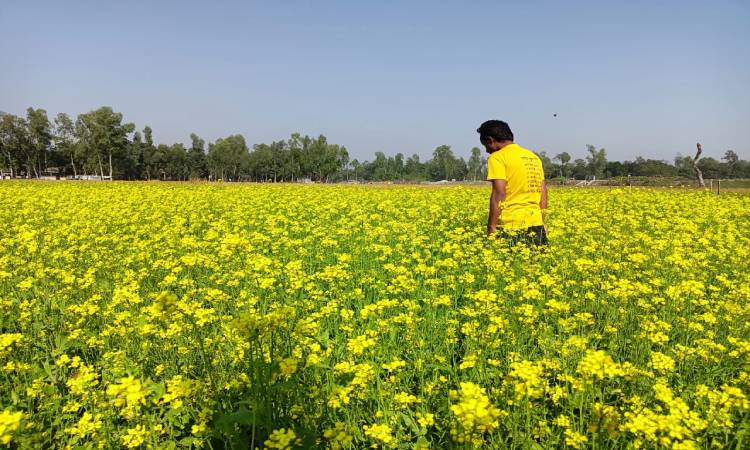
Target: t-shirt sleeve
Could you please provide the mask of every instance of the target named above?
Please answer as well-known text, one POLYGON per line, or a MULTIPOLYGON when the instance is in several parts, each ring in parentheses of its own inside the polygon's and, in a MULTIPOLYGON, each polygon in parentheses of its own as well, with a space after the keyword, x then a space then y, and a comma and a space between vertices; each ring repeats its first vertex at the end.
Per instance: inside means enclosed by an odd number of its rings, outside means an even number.
POLYGON ((489 157, 487 161, 488 172, 487 173, 487 180, 493 180, 497 179, 502 180, 506 180, 506 169, 505 164, 500 158, 494 157, 489 157))

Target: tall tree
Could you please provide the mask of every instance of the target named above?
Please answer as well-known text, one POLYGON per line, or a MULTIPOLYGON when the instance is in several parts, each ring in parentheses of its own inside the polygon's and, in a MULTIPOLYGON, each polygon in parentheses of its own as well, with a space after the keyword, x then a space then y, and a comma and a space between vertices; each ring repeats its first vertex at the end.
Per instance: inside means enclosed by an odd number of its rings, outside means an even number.
POLYGON ((54 140, 55 144, 55 148, 61 155, 70 160, 70 162, 74 177, 77 178, 77 169, 75 161, 77 145, 74 122, 67 114, 62 112, 57 114, 54 120, 55 126, 54 140))
POLYGON ((47 116, 46 110, 40 108, 36 109, 29 107, 27 110, 27 121, 30 141, 33 152, 34 170, 38 177, 43 170, 47 170, 49 153, 51 148, 52 138, 51 124, 47 116))
POLYGON ((430 162, 429 168, 431 179, 436 181, 441 180, 451 180, 452 174, 453 162, 455 158, 449 145, 442 145, 435 148, 433 152, 433 156, 430 162))
POLYGON ((356 158, 351 161, 351 165, 353 170, 354 180, 358 180, 358 179, 360 172, 361 165, 358 159, 357 160, 356 158))
POLYGON ((573 166, 571 170, 571 175, 576 179, 585 179, 588 173, 588 168, 586 160, 580 158, 575 160, 573 166))
POLYGON ((404 168, 404 155, 399 152, 393 157, 392 164, 392 177, 395 179, 402 180, 403 178, 405 166, 404 168))
POLYGON ((726 162, 728 175, 730 178, 734 177, 739 160, 737 153, 730 149, 731 150, 727 150, 722 158, 726 162))
POLYGON ((162 161, 161 152, 157 152, 156 146, 154 145, 152 128, 150 126, 146 125, 143 130, 144 147, 143 148, 143 166, 146 179, 149 180, 154 176, 158 175, 162 161))
POLYGON ((449 145, 440 145, 433 152, 433 159, 429 162, 428 167, 430 178, 435 181, 442 180, 463 179, 466 172, 466 162, 461 158, 456 158, 449 145))
POLYGON ((182 143, 177 143, 168 147, 166 152, 165 171, 164 178, 166 179, 183 181, 188 179, 190 175, 190 168, 189 159, 187 151, 182 143))
POLYGON ((192 132, 190 136, 191 140, 191 146, 189 150, 188 155, 190 170, 190 178, 204 178, 207 174, 206 158, 205 145, 205 141, 196 134, 192 132))
POLYGON ((132 123, 122 123, 122 114, 114 112, 111 107, 105 107, 77 116, 76 127, 82 147, 89 158, 96 159, 102 179, 104 176, 103 159, 108 166, 109 179, 113 180, 113 159, 122 159, 129 142, 127 137, 135 128, 132 123))
POLYGON ((571 159, 571 155, 566 152, 562 152, 558 154, 552 159, 558 161, 560 165, 560 176, 564 178, 568 175, 568 164, 571 159))
POLYGON ((349 178, 349 169, 350 159, 349 154, 346 148, 342 146, 339 150, 338 159, 338 164, 339 168, 343 173, 342 178, 345 178, 348 182, 349 178))
POLYGON ((135 131, 129 146, 126 171, 128 179, 143 179, 145 170, 145 146, 140 131, 135 131))
POLYGON ((5 114, 0 119, 0 141, 4 155, 7 159, 12 178, 17 175, 16 166, 19 164, 25 164, 26 168, 26 177, 30 179, 32 172, 37 173, 33 159, 34 151, 26 121, 24 118, 9 114, 5 114))
POLYGON ((467 164, 469 173, 473 181, 477 181, 477 178, 480 177, 480 173, 482 166, 482 155, 481 150, 477 147, 473 147, 471 150, 471 156, 467 164))
POLYGON ((606 150, 603 148, 597 150, 595 146, 591 145, 587 145, 587 151, 589 154, 586 158, 588 169, 588 174, 596 178, 600 178, 603 176, 607 161, 606 154, 606 150))
POLYGON ((540 158, 542 163, 544 172, 545 178, 553 178, 558 170, 547 155, 546 152, 541 152, 536 155, 540 158))
POLYGON ((700 159, 702 152, 702 147, 700 143, 696 143, 696 153, 694 157, 691 162, 698 186, 702 188, 705 187, 705 184, 703 176, 703 172, 701 168, 698 163, 700 159))
POLYGON ((213 179, 231 180, 237 181, 240 177, 249 167, 249 151, 245 140, 243 136, 238 134, 219 139, 214 143, 210 144, 207 157, 207 163, 209 171, 213 179))
POLYGON ((409 180, 416 181, 425 179, 425 164, 420 162, 420 158, 418 154, 414 154, 407 159, 404 168, 406 176, 409 180))
POLYGON ((388 167, 387 158, 384 152, 380 151, 375 152, 375 157, 373 161, 368 168, 369 178, 375 181, 383 181, 388 179, 388 167))

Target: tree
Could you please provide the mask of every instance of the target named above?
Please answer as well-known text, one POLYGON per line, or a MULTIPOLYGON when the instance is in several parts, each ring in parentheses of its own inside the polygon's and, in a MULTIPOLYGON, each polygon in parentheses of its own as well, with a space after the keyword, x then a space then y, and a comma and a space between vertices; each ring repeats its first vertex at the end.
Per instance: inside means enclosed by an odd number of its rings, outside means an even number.
POLYGON ((348 152, 345 147, 340 147, 338 154, 338 164, 339 168, 343 173, 347 181, 349 180, 349 172, 348 170, 350 161, 350 157, 348 152))
POLYGON ((393 158, 389 158, 390 166, 390 170, 392 179, 402 180, 403 178, 405 166, 404 165, 404 155, 399 152, 393 158))
POLYGON ((551 160, 547 155, 546 152, 541 152, 536 155, 540 158, 542 164, 545 178, 549 179, 554 177, 557 172, 558 172, 559 168, 554 165, 551 160))
POLYGON ((339 163, 340 146, 333 144, 329 144, 325 136, 321 134, 315 139, 306 137, 302 139, 305 144, 304 148, 309 164, 307 168, 310 178, 320 181, 328 181, 330 177, 338 171, 339 163))
POLYGON ((189 178, 203 178, 207 175, 207 171, 205 145, 205 141, 196 134, 191 132, 190 136, 191 140, 191 146, 188 152, 189 178))
POLYGON ((699 187, 704 188, 705 184, 703 176, 703 172, 701 168, 698 163, 702 152, 702 148, 700 143, 696 143, 696 153, 694 157, 691 162, 692 167, 699 187))
POLYGON ((42 171, 48 169, 48 158, 51 147, 52 138, 51 125, 47 116, 46 110, 40 108, 36 109, 29 107, 27 110, 27 121, 30 141, 33 154, 34 171, 38 177, 42 171))
POLYGON ((183 144, 177 143, 167 147, 166 151, 165 172, 164 176, 166 179, 177 180, 187 180, 190 175, 190 167, 188 154, 183 144))
POLYGON ((472 179, 472 181, 477 181, 477 179, 480 175, 483 163, 481 150, 477 147, 473 147, 471 150, 471 155, 468 162, 467 166, 469 175, 472 179))
MULTIPOLYGON (((697 165, 700 172, 702 176, 711 179, 722 178, 723 172, 722 163, 714 158, 710 157, 704 157, 706 158, 701 158, 697 165)), ((702 187, 705 187, 705 181, 704 183, 702 187)), ((699 183, 700 186, 700 180, 699 183)))
POLYGON ((425 178, 425 164, 421 163, 420 160, 419 155, 413 154, 411 157, 407 158, 404 169, 406 178, 413 181, 424 180, 425 178))
POLYGON ((350 163, 352 167, 355 181, 358 179, 360 172, 361 165, 358 159, 354 158, 350 163))
POLYGON ((123 171, 128 179, 143 179, 145 170, 145 145, 143 141, 141 133, 139 131, 135 131, 132 139, 128 146, 127 157, 127 164, 123 171))
POLYGON ((552 159, 559 162, 560 168, 560 176, 564 178, 567 177, 568 171, 568 164, 571 159, 571 155, 566 152, 562 152, 558 154, 552 159))
POLYGON ((576 179, 580 180, 586 178, 588 172, 588 168, 586 160, 582 159, 576 159, 573 166, 571 170, 571 175, 576 179))
POLYGON ((207 157, 207 165, 212 179, 231 180, 237 181, 242 174, 247 174, 249 167, 249 150, 243 136, 238 134, 218 139, 215 143, 209 144, 209 149, 207 157))
POLYGON ((73 171, 73 175, 77 178, 77 170, 75 160, 77 146, 74 123, 70 117, 65 113, 60 112, 54 119, 55 127, 54 139, 56 152, 58 152, 66 158, 70 160, 71 167, 73 171))
POLYGON ((739 160, 737 153, 730 149, 725 152, 725 155, 721 158, 726 161, 727 167, 728 177, 732 178, 735 175, 739 160))
POLYGON ((608 177, 618 177, 627 176, 629 172, 628 171, 628 167, 624 164, 618 161, 608 161, 605 168, 605 175, 608 177))
POLYGON ((375 181, 383 181, 388 179, 388 169, 387 158, 382 150, 375 152, 375 158, 373 162, 369 165, 368 170, 369 174, 369 178, 375 181))
POLYGON ((102 159, 106 159, 109 169, 109 179, 113 180, 113 159, 120 160, 125 156, 125 150, 129 144, 128 136, 135 128, 132 123, 122 123, 122 114, 114 112, 111 107, 102 107, 94 111, 79 115, 76 122, 76 129, 83 150, 90 160, 97 160, 100 174, 104 178, 103 164, 102 159))
POLYGON ((689 156, 682 156, 679 152, 674 159, 674 164, 673 164, 676 169, 678 176, 689 177, 693 175, 692 158, 689 156))
POLYGON ((32 171, 37 173, 35 164, 33 161, 34 152, 27 124, 24 118, 9 114, 5 114, 0 119, 0 141, 4 155, 7 159, 9 168, 11 172, 11 176, 15 177, 17 173, 16 166, 20 161, 24 161, 26 166, 26 177, 30 179, 32 171))
POLYGON ((145 171, 146 179, 150 180, 152 176, 158 174, 160 164, 162 160, 161 155, 157 153, 157 149, 154 144, 151 126, 146 125, 143 130, 144 146, 142 150, 143 156, 143 168, 145 171))
POLYGON ((600 178, 603 176, 607 160, 606 155, 606 151, 603 147, 597 151, 595 146, 591 145, 587 145, 587 150, 589 154, 586 158, 588 174, 596 178, 600 178))
POLYGON ((249 175, 251 180, 266 181, 272 174, 275 182, 278 170, 273 163, 273 152, 270 145, 266 144, 256 144, 249 156, 249 175))
POLYGON ((464 172, 465 174, 465 162, 456 159, 449 145, 442 145, 435 148, 433 152, 433 157, 429 164, 429 172, 431 179, 435 181, 442 180, 449 180, 461 177, 463 171, 464 172), (463 170, 462 169, 461 165, 463 165, 463 170))
POLYGON ((639 156, 634 162, 626 161, 624 165, 628 173, 635 176, 676 176, 678 173, 675 167, 662 160, 646 159, 639 156))

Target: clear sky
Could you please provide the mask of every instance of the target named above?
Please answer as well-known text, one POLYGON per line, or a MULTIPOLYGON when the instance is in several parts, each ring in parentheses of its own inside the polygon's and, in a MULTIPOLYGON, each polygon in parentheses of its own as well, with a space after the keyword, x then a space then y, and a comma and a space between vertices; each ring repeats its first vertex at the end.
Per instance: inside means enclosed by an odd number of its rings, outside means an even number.
POLYGON ((347 146, 353 158, 368 159, 376 151, 428 157, 437 145, 447 144, 464 157, 478 141, 475 129, 485 118, 508 120, 520 144, 553 156, 563 150, 582 158, 587 143, 607 148, 609 159, 634 159, 637 155, 671 160, 677 152, 692 153, 698 139, 709 156, 719 157, 731 147, 744 159, 750 159, 750 1, 417 1, 397 0, 361 1, 289 0, 225 2, 151 1, 61 1, 51 2, 3 0, 0 6, 0 110, 21 115, 27 106, 44 107, 51 115, 64 111, 74 115, 108 104, 139 127, 151 125, 157 143, 187 142, 192 131, 209 140, 241 132, 250 144, 282 139, 294 132, 326 135, 330 141, 347 146))

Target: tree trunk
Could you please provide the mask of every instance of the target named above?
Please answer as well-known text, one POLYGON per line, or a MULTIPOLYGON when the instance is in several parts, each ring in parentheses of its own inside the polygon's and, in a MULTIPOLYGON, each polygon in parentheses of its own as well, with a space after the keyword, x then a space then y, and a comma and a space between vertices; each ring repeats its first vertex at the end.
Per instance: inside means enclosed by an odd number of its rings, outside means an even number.
POLYGON ((112 156, 111 149, 108 153, 109 159, 109 180, 111 181, 113 180, 112 175, 112 156))
POLYGON ((71 162, 74 174, 74 179, 77 178, 77 170, 74 161, 72 153, 71 154, 71 162))
POLYGON ((97 156, 98 160, 98 162, 100 170, 100 177, 103 181, 103 168, 101 158, 102 157, 98 154, 97 156))
POLYGON ((33 162, 29 157, 27 165, 27 178, 30 179, 31 177, 31 170, 32 168, 36 179, 39 178, 39 174, 37 170, 37 166, 35 162, 33 162))
POLYGON ((695 156, 692 161, 692 167, 699 187, 703 188, 705 185, 702 172, 698 166, 697 162, 700 158, 702 152, 702 148, 700 143, 696 143, 697 151, 695 156))
POLYGON ((11 178, 14 178, 13 162, 12 159, 10 152, 8 151, 6 154, 8 158, 8 163, 10 170, 11 178))

